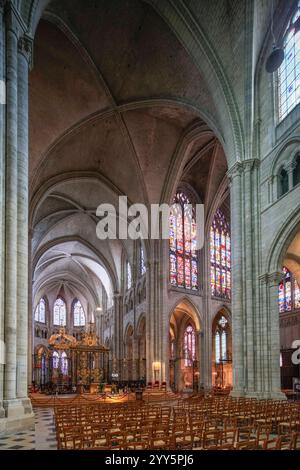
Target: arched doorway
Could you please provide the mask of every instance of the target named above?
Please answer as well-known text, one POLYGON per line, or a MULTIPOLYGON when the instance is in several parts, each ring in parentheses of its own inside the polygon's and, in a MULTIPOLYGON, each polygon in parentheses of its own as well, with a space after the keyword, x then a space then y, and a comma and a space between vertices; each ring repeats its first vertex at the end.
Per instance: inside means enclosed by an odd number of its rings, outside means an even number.
POLYGON ((171 388, 175 391, 188 392, 197 391, 199 387, 199 382, 200 370, 199 363, 200 357, 199 353, 200 347, 199 340, 200 326, 198 316, 194 307, 187 301, 183 301, 175 308, 170 318, 169 331, 169 383, 171 388))
POLYGON ((212 327, 212 383, 213 387, 225 389, 226 388, 232 388, 232 337, 230 320, 227 312, 223 309, 217 313, 214 319, 212 327))

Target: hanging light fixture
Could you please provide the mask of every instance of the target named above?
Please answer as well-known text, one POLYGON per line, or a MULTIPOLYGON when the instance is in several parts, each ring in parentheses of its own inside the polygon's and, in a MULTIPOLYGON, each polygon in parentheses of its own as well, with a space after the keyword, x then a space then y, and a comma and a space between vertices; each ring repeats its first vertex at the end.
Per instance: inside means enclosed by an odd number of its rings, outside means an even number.
POLYGON ((271 53, 268 58, 266 64, 266 71, 269 73, 273 73, 277 70, 278 70, 282 63, 284 59, 284 51, 283 49, 278 47, 274 44, 273 43, 273 48, 271 53))
POLYGON ((273 23, 274 9, 273 0, 272 1, 271 23, 271 32, 273 39, 273 46, 272 51, 268 58, 266 62, 266 71, 269 73, 274 73, 281 65, 284 59, 284 49, 276 45, 275 37, 273 29, 273 23))

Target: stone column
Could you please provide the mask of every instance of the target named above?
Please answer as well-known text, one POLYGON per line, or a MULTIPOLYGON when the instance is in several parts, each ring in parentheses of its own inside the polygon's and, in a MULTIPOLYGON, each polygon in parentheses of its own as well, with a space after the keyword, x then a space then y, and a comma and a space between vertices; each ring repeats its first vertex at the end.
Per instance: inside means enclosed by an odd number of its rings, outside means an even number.
POLYGON ((123 342, 123 321, 121 318, 121 307, 122 299, 120 294, 117 291, 114 295, 114 329, 113 327, 114 335, 113 356, 117 361, 119 377, 122 376, 122 369, 123 347, 122 348, 123 342))
POLYGON ((152 297, 153 279, 151 262, 150 264, 149 260, 146 265, 146 303, 147 307, 146 324, 146 359, 147 357, 146 366, 146 382, 153 381, 154 379, 153 367, 154 355, 153 349, 154 347, 153 343, 154 329, 154 325, 152 303, 151 299, 152 297))
POLYGON ((268 398, 279 399, 286 399, 286 395, 281 392, 280 367, 280 341, 278 295, 278 286, 282 276, 281 272, 269 273, 267 277, 268 285, 268 300, 267 298, 268 316, 269 322, 267 331, 269 342, 268 340, 269 352, 268 356, 269 358, 269 369, 268 398))
POLYGON ((244 374, 245 370, 244 363, 244 324, 242 286, 242 274, 243 270, 242 259, 242 208, 241 173, 242 167, 240 163, 236 163, 228 173, 230 179, 231 199, 231 224, 232 268, 232 330, 233 352, 233 387, 232 396, 244 396, 244 374))
POLYGON ((6 34, 5 38, 6 54, 6 128, 5 151, 5 248, 4 317, 5 327, 4 334, 5 346, 4 397, 3 406, 5 410, 4 424, 0 425, 2 429, 9 430, 19 429, 32 425, 34 420, 30 401, 27 397, 27 352, 28 312, 27 307, 28 273, 28 197, 27 193, 28 183, 28 66, 29 41, 24 38, 23 24, 12 2, 6 2, 5 9, 5 16, 6 34), (21 36, 24 41, 19 55, 18 43, 21 36), (22 294, 21 305, 18 299, 18 293, 22 294), (18 270, 23 270, 19 275, 18 270))
POLYGON ((196 331, 197 338, 198 352, 199 356, 198 359, 198 369, 199 373, 198 386, 199 391, 201 389, 200 388, 204 387, 204 376, 203 378, 204 370, 204 365, 205 361, 204 352, 204 345, 203 336, 204 336, 202 331, 196 331))
POLYGON ((28 169, 28 81, 29 64, 31 59, 32 40, 24 36, 19 39, 18 50, 18 202, 18 214, 17 221, 18 225, 17 238, 17 397, 22 398, 27 397, 27 369, 28 337, 27 333, 28 323, 28 209, 29 205, 28 194, 28 184, 29 180, 28 169))
MULTIPOLYGON (((244 234, 244 265, 245 273, 243 281, 244 302, 243 305, 245 310, 244 325, 246 346, 245 365, 244 377, 247 393, 253 393, 255 389, 254 366, 254 343, 257 339, 254 335, 254 320, 255 314, 253 302, 253 297, 254 293, 253 288, 253 255, 255 252, 253 244, 253 217, 254 215, 252 209, 252 170, 254 162, 251 160, 244 163, 244 189, 243 194, 244 198, 244 212, 243 216, 244 234)), ((235 322, 236 310, 233 315, 233 322, 235 322)), ((232 243, 232 250, 235 250, 234 243, 232 243)), ((232 265, 234 269, 234 259, 232 265)))
POLYGON ((0 254, 0 284, 2 287, 0 290, 0 433, 1 431, 1 418, 3 418, 5 414, 2 406, 3 402, 4 372, 5 353, 4 348, 4 290, 4 277, 5 261, 4 257, 5 249, 5 180, 5 104, 6 100, 5 87, 5 36, 6 32, 5 28, 5 24, 3 16, 3 2, 0 1, 0 203, 0 254))
MULTIPOLYGON (((203 324, 201 324, 201 338, 199 337, 201 343, 200 356, 201 369, 200 372, 200 382, 204 389, 210 391, 212 384, 212 325, 211 321, 212 313, 211 292, 210 275, 211 277, 210 268, 210 226, 206 235, 206 242, 203 251, 204 251, 203 262, 203 292, 203 311, 207 313, 203 316, 203 324)), ((199 271, 201 272, 202 267, 199 271)))
POLYGON ((6 125, 6 195, 5 204, 6 208, 5 221, 5 241, 6 245, 5 260, 5 336, 6 354, 4 396, 8 407, 8 401, 16 399, 16 340, 17 318, 17 219, 18 198, 17 196, 18 176, 18 164, 17 160, 18 140, 18 127, 17 123, 18 109, 18 37, 19 31, 13 11, 11 9, 6 11, 6 56, 7 60, 6 69, 6 98, 7 102, 6 125))
POLYGON ((296 165, 296 162, 294 161, 287 166, 286 165, 286 170, 288 174, 288 190, 290 191, 293 187, 294 186, 293 181, 293 175, 294 169, 296 165))
POLYGON ((132 356, 133 360, 132 369, 132 378, 133 380, 137 380, 139 379, 138 375, 139 371, 139 367, 138 362, 139 358, 138 343, 138 338, 134 332, 132 340, 132 356))

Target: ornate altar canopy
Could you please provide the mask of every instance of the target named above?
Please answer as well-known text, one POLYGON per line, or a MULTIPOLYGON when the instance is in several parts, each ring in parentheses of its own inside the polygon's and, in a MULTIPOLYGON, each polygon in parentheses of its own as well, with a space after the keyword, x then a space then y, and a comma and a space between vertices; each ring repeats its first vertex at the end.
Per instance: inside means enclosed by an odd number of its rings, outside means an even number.
POLYGON ((74 336, 67 334, 64 327, 60 327, 59 331, 51 336, 48 342, 49 346, 47 351, 45 350, 40 354, 35 355, 34 365, 35 375, 35 381, 39 386, 42 382, 55 387, 60 391, 78 391, 79 386, 87 391, 92 390, 97 391, 97 384, 108 381, 109 353, 109 348, 100 344, 99 339, 95 332, 94 327, 90 325, 88 331, 82 332, 81 337, 78 341, 74 336))

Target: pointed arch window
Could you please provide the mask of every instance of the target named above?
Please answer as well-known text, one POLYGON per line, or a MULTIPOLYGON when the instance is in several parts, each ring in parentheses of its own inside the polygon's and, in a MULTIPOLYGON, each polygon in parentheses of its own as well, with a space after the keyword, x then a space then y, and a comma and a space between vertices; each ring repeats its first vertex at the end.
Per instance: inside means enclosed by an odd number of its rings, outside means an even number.
POLYGON ((66 305, 64 301, 60 296, 59 298, 57 298, 54 304, 53 315, 53 324, 59 326, 66 326, 66 305))
POLYGON ((62 352, 61 357, 61 371, 63 375, 67 375, 68 373, 68 358, 66 352, 62 352))
POLYGON ((74 326, 85 326, 86 323, 84 310, 80 301, 76 299, 73 304, 73 318, 74 326))
POLYGON ((296 21, 300 15, 300 2, 298 2, 297 10, 291 19, 284 38, 283 40, 284 54, 284 59, 278 73, 278 90, 279 120, 283 120, 300 101, 300 33, 299 26, 295 28, 294 26, 296 21))
POLYGON ((227 361, 228 357, 228 336, 227 332, 228 328, 228 320, 224 317, 226 316, 222 315, 219 320, 215 331, 215 363, 219 363, 223 361, 227 361))
POLYGON ((282 274, 283 274, 283 278, 279 285, 278 299, 279 305, 279 312, 283 313, 284 312, 291 312, 289 311, 300 309, 300 290, 299 285, 295 276, 285 267, 283 267, 282 274))
POLYGON ((293 186, 295 186, 299 184, 300 182, 300 154, 298 154, 296 158, 294 163, 293 176, 293 186))
POLYGON ((231 250, 230 227, 222 211, 219 208, 215 216, 211 227, 210 238, 210 250, 211 272, 211 291, 213 296, 231 299, 231 250))
POLYGON ((289 189, 288 173, 287 172, 284 168, 282 168, 279 173, 278 178, 278 197, 280 197, 287 193, 289 189))
POLYGON ((57 351, 54 351, 52 357, 52 361, 53 369, 58 369, 59 365, 59 355, 57 351))
POLYGON ((215 335, 215 359, 216 363, 219 363, 221 360, 221 349, 220 334, 218 330, 215 335))
POLYGON ((140 246, 140 274, 143 275, 146 273, 146 269, 145 260, 144 250, 142 246, 140 246))
POLYGON ((34 315, 35 321, 42 323, 45 323, 46 319, 46 306, 45 299, 43 298, 41 298, 35 310, 35 317, 34 315))
POLYGON ((195 333, 194 328, 190 325, 188 325, 185 331, 184 336, 184 363, 185 367, 191 367, 196 358, 196 344, 195 333))
POLYGON ((132 286, 132 273, 131 266, 129 262, 127 262, 127 269, 126 267, 127 275, 127 289, 130 289, 132 286))
POLYGON ((169 228, 169 251, 170 273, 170 281, 171 285, 191 290, 198 290, 198 258, 196 248, 196 232, 195 205, 187 195, 182 191, 177 191, 170 213, 169 228))

